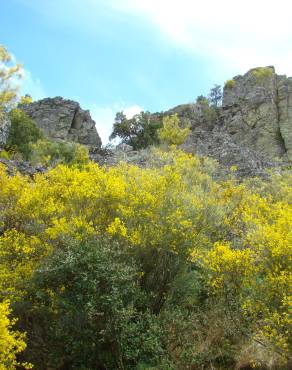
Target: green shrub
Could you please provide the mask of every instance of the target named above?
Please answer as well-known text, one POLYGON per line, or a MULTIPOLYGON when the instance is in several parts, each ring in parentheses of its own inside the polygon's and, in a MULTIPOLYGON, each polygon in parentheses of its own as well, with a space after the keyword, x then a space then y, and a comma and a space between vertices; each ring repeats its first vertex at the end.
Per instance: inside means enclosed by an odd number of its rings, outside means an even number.
POLYGON ((49 166, 53 166, 60 163, 65 164, 86 164, 89 160, 89 156, 88 151, 86 147, 80 144, 76 143, 61 142, 57 142, 46 140, 41 140, 36 143, 32 145, 30 159, 33 164, 37 164, 38 163, 49 166))
POLYGON ((196 125, 200 125, 203 123, 210 127, 214 127, 218 119, 218 107, 221 103, 222 95, 220 86, 216 84, 216 87, 210 90, 210 97, 209 99, 202 95, 197 97, 196 102, 193 106, 192 115, 191 119, 196 125))
POLYGON ((270 78, 273 76, 273 69, 270 67, 259 67, 261 68, 257 68, 253 70, 252 69, 252 74, 255 78, 258 83, 262 83, 265 79, 270 78))
POLYGON ((21 154, 24 160, 29 160, 32 150, 32 144, 43 138, 43 135, 41 131, 36 125, 34 121, 30 118, 22 111, 18 109, 13 109, 9 115, 11 122, 11 126, 9 132, 6 148, 9 151, 15 151, 21 154))
POLYGON ((224 88, 227 89, 232 89, 234 87, 235 83, 236 82, 232 79, 228 80, 225 82, 224 88))
POLYGON ((10 153, 4 149, 5 150, 0 151, 0 158, 8 160, 10 159, 10 153))
POLYGON ((204 105, 208 105, 209 107, 209 102, 208 98, 202 95, 201 95, 197 97, 196 102, 198 104, 204 105))
POLYGON ((59 369, 137 369, 138 364, 147 364, 147 368, 156 364, 162 352, 160 343, 161 328, 156 317, 148 312, 145 305, 145 296, 139 286, 139 268, 131 257, 124 257, 127 246, 122 248, 115 241, 99 240, 83 242, 71 242, 67 240, 66 245, 59 249, 37 270, 29 287, 29 292, 25 305, 19 305, 18 309, 24 319, 22 325, 29 325, 30 333, 27 355, 38 369, 48 368, 59 369))

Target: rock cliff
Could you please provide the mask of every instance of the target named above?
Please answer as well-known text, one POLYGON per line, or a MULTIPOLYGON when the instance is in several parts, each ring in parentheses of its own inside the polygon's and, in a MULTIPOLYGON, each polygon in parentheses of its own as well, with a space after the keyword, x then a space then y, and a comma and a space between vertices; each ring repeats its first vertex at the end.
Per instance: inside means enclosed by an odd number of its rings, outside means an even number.
POLYGON ((217 159, 224 167, 237 166, 239 175, 246 176, 253 176, 262 174, 266 168, 278 165, 279 158, 282 163, 292 162, 292 78, 277 75, 273 66, 252 69, 242 76, 237 76, 226 82, 223 93, 223 103, 221 107, 211 109, 208 105, 201 103, 181 105, 172 109, 164 114, 177 113, 182 120, 189 119, 193 130, 183 146, 185 150, 217 159))
MULTIPOLYGON (((227 82, 224 88, 222 106, 214 108, 209 106, 205 99, 193 104, 184 104, 162 113, 154 113, 160 117, 167 115, 177 113, 182 121, 188 119, 191 123, 191 133, 183 146, 184 150, 217 159, 222 166, 223 170, 233 166, 237 167, 238 176, 253 176, 262 175, 268 167, 279 166, 279 160, 284 165, 292 161, 292 78, 276 74, 273 66, 252 69, 243 75, 237 76, 227 82)), ((98 161, 107 162, 113 154, 108 153, 104 158, 98 151, 101 146, 101 141, 95 127, 95 123, 90 116, 89 111, 82 110, 77 102, 58 97, 44 99, 28 105, 20 106, 38 125, 49 138, 76 142, 97 148, 98 161)), ((0 144, 6 140, 9 123, 3 121, 0 125, 0 144)), ((136 153, 124 153, 123 156, 132 159, 140 156, 136 153)))
POLYGON ((28 116, 32 118, 43 131, 46 136, 55 140, 61 140, 77 142, 92 147, 101 147, 101 140, 97 132, 94 121, 91 117, 89 111, 83 110, 77 102, 71 100, 67 100, 60 97, 53 98, 48 98, 34 102, 30 104, 20 105, 19 108, 23 110, 28 116))
POLYGON ((285 158, 292 161, 292 78, 277 75, 273 67, 264 67, 250 70, 243 76, 236 76, 225 86, 223 99, 222 114, 223 121, 227 132, 231 135, 234 141, 266 155, 273 157, 285 158))

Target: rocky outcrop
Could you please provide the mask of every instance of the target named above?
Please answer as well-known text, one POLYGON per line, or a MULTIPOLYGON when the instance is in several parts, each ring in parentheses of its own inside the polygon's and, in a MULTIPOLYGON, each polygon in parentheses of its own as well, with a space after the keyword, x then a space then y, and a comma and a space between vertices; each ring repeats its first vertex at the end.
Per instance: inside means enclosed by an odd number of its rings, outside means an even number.
MULTIPOLYGON (((192 130, 190 135, 182 147, 186 151, 213 158, 219 161, 224 172, 228 170, 231 166, 235 166, 239 176, 254 176, 263 175, 267 168, 278 166, 280 161, 284 166, 292 161, 292 78, 275 74, 274 67, 270 66, 252 69, 242 76, 237 76, 227 82, 224 88, 223 97, 223 103, 221 107, 210 107, 207 100, 203 98, 195 104, 186 104, 178 106, 166 112, 152 114, 161 120, 164 115, 178 114, 182 122, 190 121, 192 130)), ((52 99, 48 98, 21 107, 43 130, 46 135, 51 138, 77 142, 90 146, 92 159, 102 164, 113 165, 122 159, 130 163, 145 163, 146 157, 141 160, 141 153, 118 147, 114 151, 101 149, 101 141, 97 133, 94 122, 91 118, 89 112, 81 109, 78 103, 58 97, 52 99)), ((1 123, 0 125, 0 145, 1 143, 1 123)))
POLYGON ((77 102, 59 97, 48 98, 34 102, 30 104, 20 105, 19 108, 35 121, 39 128, 41 128, 46 136, 54 140, 62 140, 75 142, 92 147, 101 147, 101 140, 97 132, 94 121, 91 117, 89 111, 81 109, 79 104, 77 102))
POLYGON ((30 163, 22 160, 16 160, 0 158, 0 165, 4 165, 6 171, 9 176, 13 176, 18 173, 29 176, 32 178, 37 174, 46 172, 49 169, 44 166, 34 166, 30 163))
POLYGON ((227 83, 224 89, 224 93, 222 111, 222 118, 226 132, 230 134, 234 141, 258 152, 269 156, 273 158, 277 157, 292 160, 292 79, 285 76, 280 76, 275 73, 274 67, 268 67, 256 68, 249 71, 244 76, 237 76, 227 83))
POLYGON ((281 136, 283 140, 286 152, 286 156, 289 161, 292 161, 292 77, 286 78, 286 76, 277 76, 277 101, 278 113, 279 125, 281 136))
POLYGON ((235 142, 232 137, 219 126, 210 131, 201 127, 197 127, 193 129, 190 135, 182 146, 185 151, 202 156, 206 156, 215 159, 219 162, 221 168, 221 172, 227 174, 232 166, 234 167, 236 174, 240 177, 246 177, 263 176, 268 168, 276 167, 279 164, 267 156, 263 154, 251 149, 247 146, 241 145, 235 142))
POLYGON ((0 113, 0 149, 5 146, 6 142, 8 138, 9 131, 11 123, 7 115, 3 114, 0 113))
POLYGON ((267 168, 277 166, 281 163, 285 166, 292 161, 292 78, 277 75, 273 66, 251 69, 244 76, 237 76, 227 82, 224 88, 222 107, 213 108, 203 103, 181 105, 170 110, 166 114, 178 114, 182 121, 190 120, 192 131, 183 146, 184 150, 217 159, 222 166, 227 167, 236 166, 240 176, 257 176, 263 174, 267 168))

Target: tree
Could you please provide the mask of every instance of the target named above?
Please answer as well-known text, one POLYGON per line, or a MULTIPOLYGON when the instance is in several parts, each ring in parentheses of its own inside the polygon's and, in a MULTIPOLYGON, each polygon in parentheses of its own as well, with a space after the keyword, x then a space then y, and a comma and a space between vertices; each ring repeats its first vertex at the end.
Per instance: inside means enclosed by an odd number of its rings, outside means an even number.
POLYGON ((21 78, 21 68, 20 64, 14 63, 13 59, 12 57, 4 46, 0 45, 0 115, 9 110, 13 105, 17 96, 17 88, 15 85, 15 80, 21 78))
POLYGON ((132 118, 128 120, 123 112, 119 112, 116 114, 115 121, 112 134, 110 136, 110 141, 117 137, 121 138, 123 143, 130 145, 136 150, 140 149, 145 148, 150 145, 157 144, 159 141, 157 131, 161 126, 161 122, 158 116, 152 115, 148 112, 143 112, 143 111, 132 118))
POLYGON ((208 98, 202 95, 199 95, 196 100, 197 105, 198 104, 202 104, 209 105, 209 101, 208 98))
POLYGON ((210 90, 209 97, 209 101, 213 106, 218 107, 221 105, 222 101, 222 96, 223 98, 221 86, 219 85, 214 85, 214 87, 210 90))
POLYGON ((21 154, 25 160, 28 160, 32 150, 31 144, 36 142, 43 137, 41 130, 37 127, 34 121, 30 118, 22 111, 15 108, 9 114, 11 122, 11 126, 7 142, 7 148, 11 150, 15 150, 21 154))

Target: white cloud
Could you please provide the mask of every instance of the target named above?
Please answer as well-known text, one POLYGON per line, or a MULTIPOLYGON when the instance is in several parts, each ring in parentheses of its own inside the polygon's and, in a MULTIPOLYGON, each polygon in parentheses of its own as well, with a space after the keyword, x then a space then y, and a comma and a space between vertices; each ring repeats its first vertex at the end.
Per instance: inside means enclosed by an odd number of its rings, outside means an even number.
POLYGON ((290 46, 292 42, 292 31, 291 22, 292 4, 291 0, 237 0, 105 0, 50 0, 18 0, 34 10, 51 21, 77 28, 80 32, 86 30, 91 33, 99 32, 97 20, 99 16, 114 19, 116 14, 123 15, 151 23, 158 30, 157 37, 161 37, 162 42, 172 42, 177 46, 200 56, 206 57, 206 62, 211 64, 211 68, 226 71, 230 73, 243 72, 252 67, 273 64, 280 73, 292 74, 292 50, 290 46))
POLYGON ((129 106, 123 109, 122 109, 124 113, 127 117, 129 119, 131 118, 135 115, 139 113, 143 110, 140 106, 136 105, 132 105, 134 106, 129 106))
POLYGON ((207 57, 213 65, 231 71, 243 72, 252 67, 273 64, 280 73, 292 73, 292 50, 290 46, 292 41, 292 29, 291 24, 292 2, 288 0, 280 0, 276 2, 267 0, 247 0, 243 1, 225 0, 140 0, 113 0, 112 4, 118 11, 147 20, 157 27, 164 39, 174 43, 178 46, 194 53, 207 57))
POLYGON ((99 106, 95 104, 89 107, 90 113, 93 119, 95 120, 96 124, 97 131, 101 138, 104 145, 109 142, 109 137, 112 131, 115 116, 118 111, 123 111, 128 118, 132 118, 136 114, 144 109, 137 105, 128 106, 124 104, 116 104, 112 106, 99 106))

